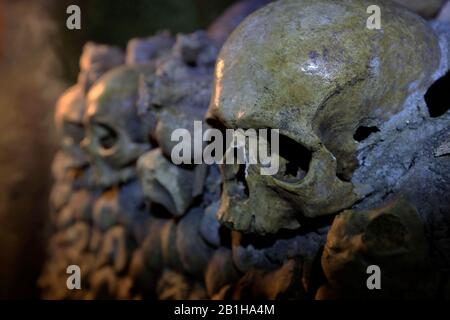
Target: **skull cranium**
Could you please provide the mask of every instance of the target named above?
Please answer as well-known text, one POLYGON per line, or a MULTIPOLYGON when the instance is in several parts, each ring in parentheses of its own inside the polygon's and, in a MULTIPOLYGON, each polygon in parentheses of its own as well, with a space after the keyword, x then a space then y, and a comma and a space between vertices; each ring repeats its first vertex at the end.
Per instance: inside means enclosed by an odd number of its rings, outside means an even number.
POLYGON ((359 199, 350 180, 353 172, 358 166, 356 155, 358 144, 354 136, 360 127, 380 126, 401 111, 406 98, 414 91, 427 87, 431 82, 431 76, 438 66, 440 52, 436 36, 421 18, 393 4, 381 2, 384 23, 382 31, 365 28, 367 7, 374 1, 342 1, 282 0, 268 5, 248 17, 233 33, 223 47, 216 64, 214 91, 207 116, 211 122, 218 121, 227 128, 259 129, 270 128, 280 130, 280 170, 275 176, 261 176, 256 165, 250 165, 244 177, 237 166, 222 166, 224 185, 219 216, 224 223, 237 230, 262 234, 276 232, 281 229, 295 229, 300 227, 300 220, 334 213, 351 206, 359 199))
POLYGON ((81 144, 88 151, 97 179, 97 183, 102 186, 110 186, 117 183, 130 180, 134 175, 134 163, 140 155, 150 148, 146 131, 144 124, 137 115, 137 104, 140 76, 142 72, 152 72, 153 67, 149 66, 139 68, 135 67, 122 66, 107 73, 93 86, 88 95, 88 105, 85 118, 86 128, 86 137, 81 144))

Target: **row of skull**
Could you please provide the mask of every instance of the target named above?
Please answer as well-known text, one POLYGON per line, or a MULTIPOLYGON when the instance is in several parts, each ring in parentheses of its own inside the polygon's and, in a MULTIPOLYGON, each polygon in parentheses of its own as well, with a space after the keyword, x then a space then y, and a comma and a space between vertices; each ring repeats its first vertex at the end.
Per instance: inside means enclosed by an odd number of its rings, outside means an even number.
MULTIPOLYGON (((80 64, 81 70, 78 84, 67 91, 58 102, 56 120, 62 143, 61 161, 53 170, 60 176, 82 172, 85 186, 105 190, 96 201, 92 219, 101 230, 108 230, 118 222, 127 225, 107 205, 111 195, 138 178, 146 199, 161 206, 165 214, 179 221, 174 227, 161 227, 162 222, 152 222, 157 231, 142 230, 142 245, 135 257, 135 277, 145 277, 145 271, 160 275, 165 272, 165 264, 176 270, 177 259, 189 274, 214 279, 206 282, 208 295, 240 296, 232 292, 240 285, 230 285, 240 272, 248 273, 259 265, 269 271, 297 256, 312 257, 324 243, 327 231, 314 230, 284 240, 278 239, 262 249, 243 244, 246 232, 262 237, 288 230, 302 230, 322 216, 328 217, 352 207, 367 195, 372 182, 356 183, 353 177, 360 167, 360 151, 376 141, 372 137, 361 142, 355 135, 360 128, 376 126, 380 132, 389 129, 406 107, 411 96, 424 94, 437 76, 443 60, 439 39, 425 21, 400 7, 380 0, 384 24, 382 32, 364 28, 366 5, 374 1, 281 0, 268 5, 250 16, 233 32, 219 53, 219 45, 202 32, 173 37, 164 33, 149 39, 131 41, 125 60, 119 49, 91 44, 86 45, 80 64), (281 170, 276 176, 260 176, 258 165, 249 165, 244 176, 241 165, 221 165, 221 180, 213 168, 175 166, 169 159, 174 143, 169 137, 175 128, 191 129, 195 120, 205 120, 208 124, 220 128, 279 129, 281 134, 280 153, 281 170), (207 271, 210 260, 224 262, 231 255, 229 278, 214 285, 216 271, 207 271), (233 230, 231 252, 222 247, 217 234, 221 224, 233 230), (168 235, 182 233, 176 239, 196 239, 194 235, 202 234, 200 242, 175 240, 176 245, 168 245, 160 235, 163 228, 168 235), (175 253, 161 251, 163 241, 169 249, 175 247, 175 253), (162 263, 152 264, 159 251, 162 263), (206 210, 204 214, 194 212, 199 206, 206 210)), ((387 269, 397 271, 402 264, 421 270, 425 259, 424 239, 416 211, 404 199, 367 212, 345 212, 335 219, 321 261, 328 283, 335 288, 355 270, 361 274, 366 258, 387 259, 387 269)), ((58 215, 61 226, 74 217, 69 213, 58 215)), ((298 270, 289 262, 281 270, 298 270)), ((247 276, 271 279, 272 275, 261 274, 247 276)), ((63 192, 57 191, 54 198, 60 197, 63 192)), ((328 296, 324 288, 319 295, 328 296)), ((120 258, 114 265, 123 265, 120 258)))

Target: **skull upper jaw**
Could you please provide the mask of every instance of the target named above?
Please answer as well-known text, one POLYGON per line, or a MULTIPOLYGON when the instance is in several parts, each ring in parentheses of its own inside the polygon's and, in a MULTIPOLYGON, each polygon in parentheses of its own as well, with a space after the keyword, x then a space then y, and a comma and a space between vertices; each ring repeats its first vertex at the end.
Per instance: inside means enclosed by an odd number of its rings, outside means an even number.
POLYGON ((222 165, 223 188, 220 208, 218 215, 221 222, 235 230, 245 232, 252 232, 260 234, 272 234, 284 229, 299 229, 301 225, 301 220, 305 219, 334 214, 352 206, 359 198, 353 191, 353 184, 340 180, 336 175, 336 159, 324 148, 313 153, 311 162, 304 178, 288 177, 285 168, 286 159, 281 159, 280 172, 273 176, 261 175, 260 166, 256 165, 247 165, 245 177, 239 172, 238 165, 222 165))

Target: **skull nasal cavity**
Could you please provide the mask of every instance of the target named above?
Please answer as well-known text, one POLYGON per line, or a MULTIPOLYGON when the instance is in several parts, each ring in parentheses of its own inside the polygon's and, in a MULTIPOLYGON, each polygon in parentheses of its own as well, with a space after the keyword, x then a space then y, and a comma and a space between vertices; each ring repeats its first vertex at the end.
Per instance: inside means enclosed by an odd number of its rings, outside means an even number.
POLYGON ((450 103, 448 97, 449 97, 448 93, 450 86, 450 70, 444 76, 439 79, 430 87, 425 95, 425 100, 431 117, 434 118, 441 116, 447 112, 450 108, 450 103))
POLYGON ((302 177, 308 172, 310 163, 311 162, 312 154, 309 150, 294 140, 286 136, 280 135, 279 146, 279 153, 281 157, 287 160, 286 169, 286 175, 290 175, 294 177, 302 177))
POLYGON ((361 126, 357 128, 353 137, 355 141, 361 142, 362 141, 368 138, 372 133, 379 132, 379 130, 377 127, 373 126, 369 127, 365 126, 361 126))
POLYGON ((236 179, 242 189, 243 190, 241 190, 247 199, 249 196, 249 188, 246 179, 245 169, 245 165, 239 165, 239 169, 236 176, 236 179))
POLYGON ((74 142, 74 143, 79 144, 84 138, 84 126, 81 124, 73 122, 66 122, 65 124, 64 122, 64 127, 66 134, 73 138, 74 142))
POLYGON ((104 131, 100 138, 100 143, 103 149, 110 149, 115 145, 118 138, 117 133, 111 128, 105 125, 100 124, 100 125, 104 131))

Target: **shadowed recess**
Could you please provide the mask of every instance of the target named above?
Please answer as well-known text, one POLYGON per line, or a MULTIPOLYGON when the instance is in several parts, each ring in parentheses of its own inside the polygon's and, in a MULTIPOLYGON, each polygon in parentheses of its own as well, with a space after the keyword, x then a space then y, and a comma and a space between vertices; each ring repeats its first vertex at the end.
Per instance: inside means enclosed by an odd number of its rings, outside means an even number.
POLYGON ((431 117, 436 118, 441 116, 447 112, 450 108, 450 104, 448 92, 450 87, 450 70, 444 76, 439 79, 430 87, 425 95, 425 100, 431 117))

